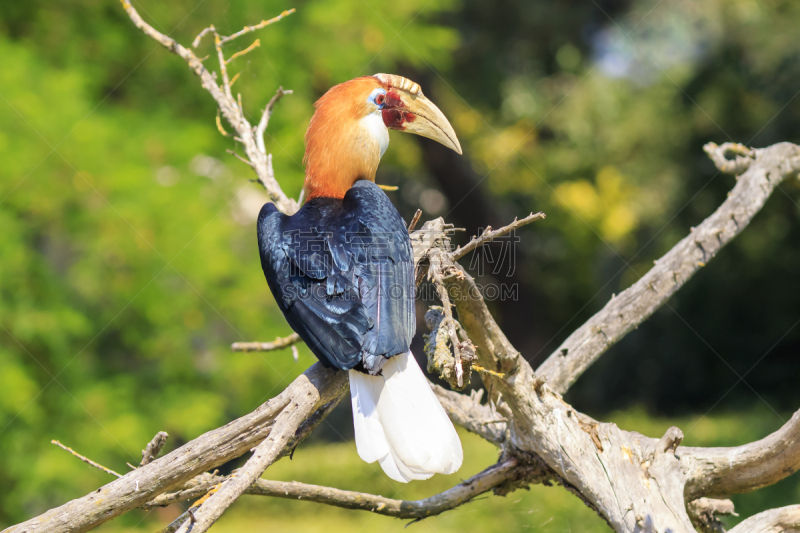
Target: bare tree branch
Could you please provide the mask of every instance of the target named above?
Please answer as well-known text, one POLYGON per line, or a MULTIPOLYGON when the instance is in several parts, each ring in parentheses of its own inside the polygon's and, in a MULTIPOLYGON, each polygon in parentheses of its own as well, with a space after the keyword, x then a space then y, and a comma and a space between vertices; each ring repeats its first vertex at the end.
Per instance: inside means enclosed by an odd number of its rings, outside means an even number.
POLYGON ((607 350, 650 316, 716 255, 720 249, 742 231, 760 210, 774 189, 786 178, 797 174, 800 151, 796 145, 782 143, 763 149, 746 150, 739 146, 727 144, 720 147, 712 144, 706 147, 722 171, 745 171, 720 207, 656 262, 654 267, 629 288, 609 301, 604 308, 569 336, 538 369, 538 373, 545 377, 553 391, 564 393, 590 365, 607 350), (724 156, 731 152, 748 156, 738 156, 734 165, 724 156))
POLYGON ((743 521, 735 527, 731 529, 729 533, 789 533, 800 531, 800 505, 793 505, 785 507, 769 510, 755 515, 743 521))
POLYGON ((455 300, 460 322, 475 343, 480 364, 503 374, 503 378, 489 377, 486 381, 508 405, 513 415, 509 422, 509 442, 504 446, 538 456, 551 468, 561 484, 599 513, 618 532, 641 531, 646 525, 656 531, 672 529, 674 533, 694 533, 694 529, 685 508, 681 459, 674 452, 681 435, 677 428, 671 428, 660 441, 620 430, 613 424, 601 424, 576 411, 534 374, 530 366, 511 344, 493 319, 471 277, 465 274, 449 278, 449 282, 458 294, 469 295, 455 300))
POLYGON ((85 463, 96 468, 105 472, 118 478, 122 477, 120 474, 88 458, 82 455, 75 451, 71 448, 64 445, 57 440, 52 440, 51 443, 55 445, 68 452, 85 463))
POLYGON ((682 448, 682 452, 693 459, 694 468, 690 470, 686 488, 687 496, 691 499, 702 496, 720 496, 747 492, 776 483, 800 469, 800 409, 777 431, 758 441, 741 446, 726 448, 682 448))
POLYGON ((724 143, 721 147, 712 142, 704 146, 704 150, 709 156, 720 171, 724 173, 738 175, 743 173, 749 168, 756 156, 755 151, 738 143, 724 143), (733 156, 732 160, 729 156, 733 156))
POLYGON ((259 481, 248 493, 298 500, 311 501, 344 508, 369 511, 391 517, 407 519, 419 519, 437 515, 459 506, 515 477, 518 464, 515 459, 508 459, 486 469, 465 481, 444 492, 422 500, 412 501, 396 500, 374 495, 304 484, 295 482, 259 481))
POLYGON ((295 12, 294 8, 284 11, 279 15, 268 20, 264 20, 258 24, 251 26, 246 26, 238 32, 226 37, 221 38, 221 44, 223 45, 243 35, 263 28, 269 25, 279 21, 283 18, 295 12))
MULTIPOLYGON (((466 503, 477 496, 494 489, 507 482, 539 482, 549 478, 548 471, 520 465, 516 458, 507 458, 442 493, 420 500, 413 501, 397 500, 380 496, 296 482, 287 482, 259 479, 245 490, 243 494, 284 498, 292 500, 312 501, 318 503, 350 509, 368 511, 397 518, 410 519, 419 519, 437 515, 466 503)), ((228 477, 205 475, 202 482, 190 489, 160 496, 150 507, 157 505, 166 505, 202 497, 212 489, 224 483, 228 477)), ((199 523, 199 515, 195 510, 195 515, 199 523)))
POLYGON ((228 507, 252 485, 264 472, 267 468, 279 458, 282 451, 300 425, 318 406, 320 398, 319 392, 313 384, 307 381, 299 384, 289 403, 276 418, 269 436, 256 447, 252 456, 236 474, 229 477, 194 513, 178 530, 179 533, 204 533, 216 522, 228 507))
POLYGON ((347 373, 329 370, 316 363, 293 381, 291 385, 280 394, 264 404, 255 411, 218 429, 208 432, 178 449, 142 467, 130 472, 84 497, 76 499, 25 522, 9 528, 6 533, 61 532, 79 533, 87 531, 132 509, 139 507, 160 494, 187 481, 197 475, 244 454, 268 436, 273 426, 275 418, 298 394, 307 394, 312 388, 317 391, 317 406, 324 409, 329 403, 342 397, 347 391, 347 373))
POLYGON ((701 498, 687 503, 687 510, 694 526, 703 533, 725 533, 725 528, 718 518, 719 515, 728 515, 739 516, 735 513, 733 503, 729 500, 721 500, 701 498))
POLYGON ((511 223, 497 230, 492 230, 491 226, 487 227, 480 236, 475 236, 465 246, 457 248, 452 254, 453 259, 456 260, 461 258, 472 251, 483 245, 509 233, 523 226, 535 221, 544 219, 547 216, 542 212, 532 213, 522 219, 516 219, 511 223))
POLYGON ((144 466, 155 460, 166 443, 169 436, 165 431, 159 431, 142 452, 142 458, 140 466, 144 466))
MULTIPOLYGON (((292 94, 293 91, 289 90, 284 90, 283 87, 279 87, 274 96, 270 99, 263 112, 255 131, 255 137, 258 148, 263 154, 267 154, 264 141, 264 134, 268 126, 268 124, 275 106, 280 99, 285 95, 292 94)), ((294 9, 291 10, 293 13, 294 9)))
POLYGON ((419 209, 417 209, 414 216, 408 226, 408 231, 409 233, 413 232, 423 212, 419 209))
POLYGON ((239 342, 231 344, 231 350, 235 352, 266 351, 276 350, 288 347, 301 341, 300 337, 297 333, 293 333, 285 337, 276 337, 275 341, 271 342, 239 342))
POLYGON ((186 48, 171 38, 159 32, 143 20, 128 0, 121 0, 122 6, 136 27, 163 46, 183 59, 194 72, 200 77, 202 86, 213 97, 226 120, 236 132, 237 138, 243 145, 246 154, 257 176, 257 180, 265 189, 267 193, 278 209, 287 214, 294 213, 298 207, 297 203, 285 195, 275 178, 271 163, 271 158, 259 148, 254 130, 244 116, 240 103, 233 98, 226 66, 229 61, 225 59, 222 50, 223 44, 243 34, 265 26, 289 14, 295 10, 284 11, 280 16, 255 26, 249 27, 229 37, 221 38, 213 26, 205 29, 194 41, 197 46, 203 36, 209 33, 214 35, 218 61, 223 84, 219 86, 211 73, 190 49, 186 48))

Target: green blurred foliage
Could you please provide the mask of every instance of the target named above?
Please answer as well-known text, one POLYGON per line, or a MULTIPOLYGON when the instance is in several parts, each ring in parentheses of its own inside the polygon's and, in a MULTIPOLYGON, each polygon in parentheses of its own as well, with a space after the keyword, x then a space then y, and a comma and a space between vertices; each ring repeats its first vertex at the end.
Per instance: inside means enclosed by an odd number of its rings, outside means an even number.
MULTIPOLYGON (((236 146, 214 127, 215 105, 183 62, 134 28, 116 1, 74 0, 56 2, 0 2, 0 230, 0 528, 95 489, 109 478, 48 443, 55 438, 119 472, 139 460, 141 447, 160 429, 170 432, 170 449, 257 407, 315 360, 304 348, 296 364, 287 351, 270 354, 229 353, 230 342, 268 339, 290 332, 263 282, 255 244, 254 219, 266 196, 248 181, 250 170, 225 151, 236 146)), ((544 209, 549 218, 523 231, 517 272, 532 289, 534 322, 507 332, 529 359, 540 362, 574 327, 649 269, 650 264, 721 203, 734 179, 717 175, 700 150, 703 142, 734 140, 760 145, 799 140, 800 104, 797 93, 800 6, 786 0, 680 1, 530 2, 317 0, 297 3, 297 14, 228 46, 231 54, 260 38, 261 47, 230 65, 252 122, 279 85, 292 90, 273 115, 266 141, 285 192, 296 197, 302 182, 303 136, 315 99, 334 83, 378 71, 420 74, 426 90, 453 121, 479 189, 505 217, 544 209)), ((646 434, 658 435, 674 422, 687 432, 687 444, 734 445, 766 435, 781 423, 731 372, 745 373, 778 340, 775 351, 746 379, 780 414, 800 404, 796 381, 800 332, 789 329, 797 318, 800 263, 797 185, 787 182, 746 231, 670 303, 677 312, 662 311, 602 359, 570 393, 577 406, 646 434), (745 414, 653 419, 640 410, 608 411, 642 403, 651 414, 704 413, 722 397, 726 409, 743 409, 745 414)), ((602 522, 560 488, 534 487, 531 492, 481 500, 436 520, 435 530, 476 529, 604 530, 602 522)), ((411 498, 425 497, 455 481, 441 478, 400 488, 357 459, 350 444, 309 444, 290 462, 279 463, 268 475, 411 498)), ((209 23, 228 34, 294 6, 283 1, 135 1, 143 18, 186 45, 209 23)), ((401 522, 295 502, 250 500, 217 527, 236 531, 278 524, 300 530, 400 528, 401 522)), ((406 216, 421 204, 427 217, 449 214, 461 199, 436 197, 438 182, 416 140, 394 132, 378 178, 402 185, 395 199, 406 216)), ((736 500, 741 515, 798 500, 797 477, 736 500)), ((494 460, 492 447, 468 438, 464 478, 494 460)), ((316 433, 347 436, 351 431, 341 411, 316 433)), ((146 525, 165 518, 134 513, 106 527, 146 525)), ((500 303, 494 308, 503 325, 512 323, 500 303)), ((212 52, 208 39, 197 54, 212 52)))

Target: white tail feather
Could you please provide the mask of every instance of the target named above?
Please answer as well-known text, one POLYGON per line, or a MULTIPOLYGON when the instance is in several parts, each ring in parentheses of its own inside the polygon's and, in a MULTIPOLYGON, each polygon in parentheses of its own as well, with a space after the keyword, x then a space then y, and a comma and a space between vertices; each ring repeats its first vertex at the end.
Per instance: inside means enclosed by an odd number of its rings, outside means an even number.
POLYGON ((364 461, 371 463, 377 460, 386 474, 397 481, 407 482, 413 479, 429 479, 434 473, 451 474, 458 470, 462 464, 463 454, 459 437, 412 354, 410 352, 390 358, 383 367, 382 376, 372 376, 351 370, 349 376, 357 451, 364 461))

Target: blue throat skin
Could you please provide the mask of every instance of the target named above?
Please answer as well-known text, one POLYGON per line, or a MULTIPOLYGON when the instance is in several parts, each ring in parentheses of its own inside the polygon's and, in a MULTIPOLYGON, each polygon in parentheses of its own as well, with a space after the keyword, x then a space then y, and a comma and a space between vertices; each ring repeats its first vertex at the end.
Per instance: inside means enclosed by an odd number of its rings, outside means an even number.
POLYGON ((405 223, 385 193, 371 181, 359 180, 341 199, 320 197, 310 200, 292 216, 283 215, 272 203, 264 204, 258 217, 257 232, 262 269, 271 290, 286 319, 324 366, 346 370, 353 369, 373 375, 378 375, 388 358, 408 351, 415 332, 415 286, 413 252, 405 223))

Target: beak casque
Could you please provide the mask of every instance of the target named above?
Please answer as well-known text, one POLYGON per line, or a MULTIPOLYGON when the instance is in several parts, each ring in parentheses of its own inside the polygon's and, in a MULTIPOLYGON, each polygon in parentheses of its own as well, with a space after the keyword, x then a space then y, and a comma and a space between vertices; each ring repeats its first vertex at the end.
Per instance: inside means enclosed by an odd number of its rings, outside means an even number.
POLYGON ((393 89, 392 93, 396 95, 399 103, 387 98, 387 109, 383 112, 396 113, 397 120, 392 120, 385 124, 390 128, 412 133, 432 139, 462 155, 462 149, 452 126, 439 108, 424 96, 419 85, 401 76, 388 74, 375 74, 376 78, 393 89))

